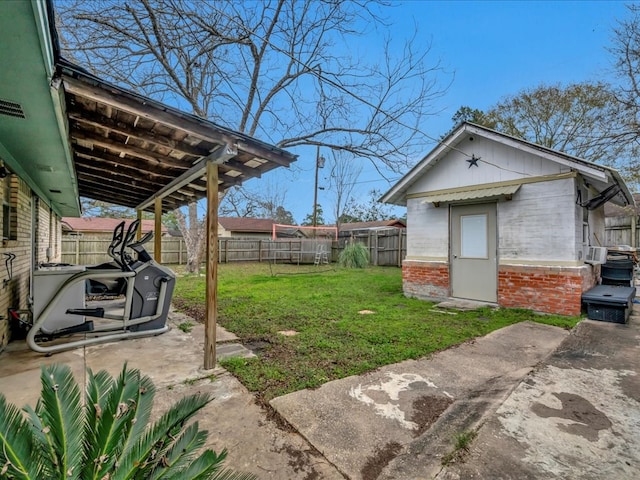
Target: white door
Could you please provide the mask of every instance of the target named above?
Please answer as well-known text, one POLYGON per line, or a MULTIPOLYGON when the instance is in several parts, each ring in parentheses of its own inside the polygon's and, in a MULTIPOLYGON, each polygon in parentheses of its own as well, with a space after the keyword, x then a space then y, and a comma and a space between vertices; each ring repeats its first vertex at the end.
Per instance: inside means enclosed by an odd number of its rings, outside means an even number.
POLYGON ((496 216, 496 203, 457 206, 451 206, 451 255, 450 264, 452 297, 491 302, 497 302, 497 263, 496 259, 497 243, 496 216))

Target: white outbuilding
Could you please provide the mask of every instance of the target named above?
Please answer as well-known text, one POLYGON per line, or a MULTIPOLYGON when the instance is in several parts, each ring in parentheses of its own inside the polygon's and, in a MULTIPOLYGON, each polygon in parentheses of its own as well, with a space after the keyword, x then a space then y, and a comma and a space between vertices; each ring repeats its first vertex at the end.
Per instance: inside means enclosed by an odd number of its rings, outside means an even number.
POLYGON ((604 203, 609 201, 622 206, 635 204, 632 195, 616 170, 470 123, 462 123, 382 197, 383 202, 407 206, 407 256, 403 263, 403 287, 405 295, 427 299, 460 298, 496 303, 501 306, 525 308, 550 313, 577 315, 581 312, 581 294, 595 285, 599 271, 599 265, 586 262, 590 246, 602 246, 605 236, 604 203))

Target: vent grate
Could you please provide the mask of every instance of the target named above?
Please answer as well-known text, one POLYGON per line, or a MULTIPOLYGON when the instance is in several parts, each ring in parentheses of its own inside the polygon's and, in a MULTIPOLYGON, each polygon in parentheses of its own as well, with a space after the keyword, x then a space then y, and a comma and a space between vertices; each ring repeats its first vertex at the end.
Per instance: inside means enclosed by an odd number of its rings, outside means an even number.
POLYGON ((26 118, 23 110, 21 105, 17 103, 6 100, 0 99, 0 115, 2 115, 19 118, 26 118))

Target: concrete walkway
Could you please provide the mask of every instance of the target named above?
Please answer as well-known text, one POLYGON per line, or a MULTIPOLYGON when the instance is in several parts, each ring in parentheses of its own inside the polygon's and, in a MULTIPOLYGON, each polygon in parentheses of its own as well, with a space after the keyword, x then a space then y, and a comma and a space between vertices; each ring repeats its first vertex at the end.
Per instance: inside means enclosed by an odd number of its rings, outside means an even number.
MULTIPOLYGON (((0 392, 18 406, 34 404, 39 394, 40 364, 61 362, 69 364, 80 381, 86 368, 105 369, 114 375, 121 370, 123 361, 149 375, 157 386, 155 416, 187 393, 210 392, 216 399, 197 415, 202 428, 209 430, 208 448, 230 450, 226 465, 238 471, 255 473, 261 479, 311 480, 316 479, 514 479, 636 479, 640 466, 640 317, 632 316, 627 326, 584 320, 573 332, 525 321, 420 360, 390 365, 371 373, 330 382, 315 390, 304 390, 272 400, 275 413, 265 411, 236 379, 221 368, 210 371, 202 370, 204 329, 200 324, 187 334, 175 327, 187 318, 174 313, 170 316, 174 328, 164 335, 79 349, 46 357, 28 350, 23 342, 14 342, 0 356, 0 392), (455 451, 455 435, 468 431, 478 432, 468 450, 455 451)), ((227 331, 218 331, 218 354, 250 355, 227 331)))
POLYGON ((525 321, 418 361, 408 361, 384 367, 371 373, 330 382, 315 390, 304 390, 274 399, 271 404, 283 417, 349 479, 399 478, 433 478, 441 469, 441 459, 452 449, 451 440, 455 433, 477 428, 485 417, 495 411, 518 383, 540 362, 553 352, 568 334, 564 329, 525 321))
POLYGON ((487 418, 470 450, 462 459, 442 471, 437 480, 468 479, 550 479, 611 480, 638 479, 640 470, 640 316, 632 316, 628 324, 624 325, 585 320, 563 342, 555 352, 520 383, 500 406, 495 414, 487 418))

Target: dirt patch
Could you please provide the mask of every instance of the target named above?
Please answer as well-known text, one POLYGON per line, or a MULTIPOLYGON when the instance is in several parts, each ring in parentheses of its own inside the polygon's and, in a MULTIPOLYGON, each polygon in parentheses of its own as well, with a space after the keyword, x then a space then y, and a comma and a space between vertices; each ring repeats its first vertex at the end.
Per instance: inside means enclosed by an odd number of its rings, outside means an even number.
POLYGON ((175 297, 172 301, 173 306, 176 310, 189 316, 199 323, 204 323, 205 319, 205 309, 203 305, 193 305, 183 300, 175 297))
POLYGON ((418 436, 425 432, 430 426, 434 424, 443 412, 453 403, 453 399, 447 397, 437 396, 423 396, 414 400, 412 407, 413 412, 410 420, 418 425, 418 429, 414 431, 414 436, 418 436))
POLYGON ((244 346, 257 356, 260 356, 263 352, 271 347, 271 343, 267 341, 259 340, 248 342, 244 343, 244 346))
POLYGON ((402 445, 396 442, 390 442, 383 447, 376 450, 373 455, 368 458, 367 461, 361 471, 362 476, 362 480, 373 480, 377 479, 384 469, 402 450, 402 445))

